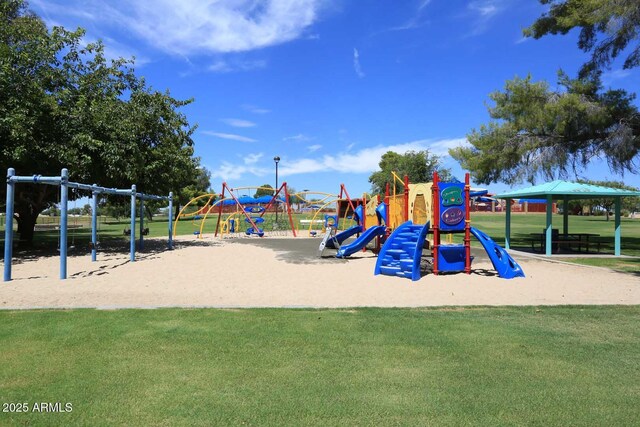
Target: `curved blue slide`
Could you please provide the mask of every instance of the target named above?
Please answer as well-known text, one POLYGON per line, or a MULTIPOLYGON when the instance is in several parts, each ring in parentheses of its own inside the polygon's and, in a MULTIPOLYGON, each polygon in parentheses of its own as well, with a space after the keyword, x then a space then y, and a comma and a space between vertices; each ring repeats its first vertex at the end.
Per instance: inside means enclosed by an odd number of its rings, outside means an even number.
POLYGON ((375 226, 369 228, 362 234, 356 240, 350 244, 346 245, 340 247, 336 255, 334 255, 338 258, 343 258, 349 256, 358 251, 362 249, 373 239, 378 236, 383 236, 386 231, 386 226, 375 226))
POLYGON ((526 277, 520 265, 506 252, 506 250, 497 244, 485 233, 471 226, 470 231, 480 242, 490 258, 495 269, 500 277, 508 279, 519 277, 526 277))
POLYGON ((362 232, 362 226, 358 225, 355 225, 337 234, 329 239, 326 243, 326 248, 338 249, 339 245, 345 240, 355 234, 362 232))

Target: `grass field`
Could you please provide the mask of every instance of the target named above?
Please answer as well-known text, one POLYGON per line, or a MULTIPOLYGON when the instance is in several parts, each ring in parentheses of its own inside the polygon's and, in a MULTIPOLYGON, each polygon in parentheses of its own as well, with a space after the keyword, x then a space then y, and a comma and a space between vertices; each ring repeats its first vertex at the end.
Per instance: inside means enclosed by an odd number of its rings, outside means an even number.
POLYGON ((89 310, 0 312, 0 345, 3 349, 0 390, 2 402, 59 402, 72 404, 72 413, 1 413, 0 424, 71 425, 383 425, 639 425, 640 388, 637 381, 640 363, 640 307, 517 308, 304 310, 191 310, 177 309, 102 311, 89 310))

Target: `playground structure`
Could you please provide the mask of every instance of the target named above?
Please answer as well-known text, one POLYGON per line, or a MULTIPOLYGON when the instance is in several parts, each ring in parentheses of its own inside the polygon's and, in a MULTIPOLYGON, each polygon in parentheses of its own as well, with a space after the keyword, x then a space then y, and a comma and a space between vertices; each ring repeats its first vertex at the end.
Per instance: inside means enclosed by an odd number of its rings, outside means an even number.
MULTIPOLYGON (((449 272, 463 272, 470 275, 472 262, 470 241, 472 235, 481 243, 499 276, 503 278, 525 277, 522 269, 512 257, 486 234, 470 225, 470 198, 479 194, 472 194, 469 184, 469 173, 465 174, 465 183, 454 182, 448 183, 441 182, 437 173, 433 173, 433 183, 410 184, 406 176, 402 180, 393 172, 393 180, 399 182, 403 189, 402 193, 397 193, 393 184, 393 194, 388 183, 384 201, 375 208, 378 220, 377 226, 367 229, 362 221, 350 229, 332 236, 327 235, 318 249, 321 255, 325 248, 337 249, 336 257, 343 258, 365 248, 369 242, 375 238, 383 244, 379 252, 374 273, 409 278, 415 281, 421 278, 423 255, 423 249, 430 250, 430 256, 426 261, 431 264, 431 270, 434 275, 449 272), (453 234, 463 234, 463 244, 453 244, 453 234), (358 233, 362 233, 352 242, 343 245, 346 239, 358 233), (449 243, 443 243, 443 236, 448 237, 449 243)), ((359 219, 365 217, 363 210, 359 209, 354 216, 359 219)))
POLYGON ((301 230, 307 229, 308 236, 312 237, 331 229, 344 228, 352 220, 355 206, 345 187, 341 185, 339 194, 332 194, 307 190, 290 195, 286 181, 277 190, 270 187, 241 187, 233 188, 224 182, 220 193, 209 193, 194 198, 182 207, 174 223, 174 236, 179 221, 190 220, 194 226, 193 234, 199 239, 207 232, 213 233, 214 237, 263 237, 276 235, 297 237, 301 230), (206 230, 207 220, 215 219, 215 229, 206 230), (257 196, 259 191, 273 194, 257 196), (294 214, 299 220, 299 226, 295 225, 294 214), (255 196, 249 195, 255 191, 255 196))
MULTIPOLYGON (((131 200, 130 219, 130 261, 135 263, 136 221, 137 212, 136 203, 140 199, 140 227, 139 248, 143 249, 144 221, 144 200, 159 200, 168 201, 170 219, 173 211, 173 192, 169 193, 168 197, 138 193, 135 184, 129 189, 118 189, 101 187, 95 184, 91 185, 69 181, 69 169, 63 168, 60 176, 43 176, 39 175, 25 176, 15 176, 15 169, 9 167, 7 174, 6 213, 3 281, 11 281, 13 244, 14 194, 16 184, 24 183, 44 185, 60 186, 60 224, 59 228, 60 274, 60 280, 67 279, 68 227, 68 192, 70 188, 92 192, 91 207, 92 214, 91 223, 91 260, 96 262, 98 245, 97 234, 97 202, 99 194, 108 194, 122 196, 129 196, 131 200)), ((168 240, 168 249, 172 249, 173 245, 172 221, 169 221, 168 240)))

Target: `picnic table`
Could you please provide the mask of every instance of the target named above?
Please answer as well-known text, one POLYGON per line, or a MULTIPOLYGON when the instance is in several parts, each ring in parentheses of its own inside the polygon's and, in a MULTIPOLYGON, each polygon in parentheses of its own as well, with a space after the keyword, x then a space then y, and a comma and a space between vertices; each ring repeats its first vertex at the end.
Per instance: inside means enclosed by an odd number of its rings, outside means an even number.
MULTIPOLYGON (((574 233, 560 234, 552 233, 552 248, 555 253, 559 252, 560 248, 577 248, 578 252, 581 252, 583 247, 584 247, 587 254, 594 246, 598 252, 600 252, 601 241, 593 241, 593 237, 600 237, 600 234, 590 233, 574 233)), ((530 233, 531 239, 532 250, 535 250, 536 243, 540 245, 540 250, 544 252, 546 245, 546 233, 530 233)))

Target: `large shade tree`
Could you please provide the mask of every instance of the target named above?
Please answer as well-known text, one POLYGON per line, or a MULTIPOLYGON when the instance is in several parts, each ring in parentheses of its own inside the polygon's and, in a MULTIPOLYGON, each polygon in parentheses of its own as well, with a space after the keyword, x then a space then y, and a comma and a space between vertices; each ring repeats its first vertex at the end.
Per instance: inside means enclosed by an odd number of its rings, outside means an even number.
MULTIPOLYGON (((5 0, 0 3, 0 165, 14 167, 19 175, 58 175, 63 167, 69 168, 72 180, 121 188, 136 183, 141 192, 161 194, 187 186, 197 180, 198 159, 193 157, 193 143, 191 136, 195 129, 178 109, 192 102, 177 100, 167 92, 159 92, 148 86, 144 79, 134 73, 133 60, 120 59, 107 60, 102 42, 82 45, 83 29, 69 31, 58 26, 49 30, 40 18, 29 11, 24 0, 5 0)), ((31 241, 35 222, 40 213, 58 201, 58 188, 49 186, 20 184, 16 188, 15 209, 21 240, 31 241)), ((80 197, 79 193, 73 192, 71 197, 80 197)))
POLYGON ((617 57, 624 57, 623 67, 628 69, 640 65, 640 2, 636 0, 539 0, 543 4, 549 6, 549 10, 524 31, 525 35, 538 38, 551 34, 566 34, 573 29, 580 29, 578 47, 592 55, 582 67, 576 79, 571 79, 561 71, 557 90, 551 89, 547 82, 532 82, 530 77, 524 79, 516 78, 506 83, 504 90, 489 94, 494 105, 489 108, 491 122, 468 135, 471 147, 453 149, 449 153, 472 173, 477 181, 487 183, 501 181, 512 184, 524 181, 534 182, 537 177, 546 178, 576 176, 596 157, 604 158, 614 173, 639 172, 640 132, 640 115, 634 103, 635 95, 622 90, 603 90, 600 77, 604 69, 608 69, 617 57))
POLYGON ((635 96, 622 90, 610 90, 602 92, 598 77, 572 80, 560 72, 559 89, 552 90, 546 82, 533 82, 531 77, 514 79, 507 82, 504 91, 493 92, 490 97, 494 104, 488 108, 492 121, 467 135, 470 146, 451 149, 450 154, 465 168, 471 171, 475 181, 483 183, 502 182, 513 184, 525 181, 534 182, 539 176, 545 179, 562 178, 578 174, 593 158, 602 157, 607 160, 611 169, 617 172, 637 172, 640 147, 640 117, 633 103, 635 96))
POLYGON ((384 194, 386 183, 396 186, 396 191, 402 191, 401 185, 393 178, 392 171, 401 177, 407 174, 411 183, 431 182, 433 178, 433 172, 437 171, 443 181, 449 181, 452 177, 449 169, 443 167, 439 156, 431 154, 427 149, 423 151, 409 151, 404 154, 389 151, 382 155, 379 165, 380 170, 373 172, 368 179, 372 186, 372 194, 384 194))
POLYGON ((591 53, 591 58, 583 66, 580 72, 580 77, 585 77, 590 74, 608 67, 621 54, 624 58, 623 68, 628 69, 640 65, 640 1, 636 0, 540 0, 541 4, 549 6, 549 10, 545 13, 528 28, 524 30, 525 35, 537 39, 550 34, 565 34, 574 29, 580 29, 578 45, 583 51, 591 53))

